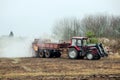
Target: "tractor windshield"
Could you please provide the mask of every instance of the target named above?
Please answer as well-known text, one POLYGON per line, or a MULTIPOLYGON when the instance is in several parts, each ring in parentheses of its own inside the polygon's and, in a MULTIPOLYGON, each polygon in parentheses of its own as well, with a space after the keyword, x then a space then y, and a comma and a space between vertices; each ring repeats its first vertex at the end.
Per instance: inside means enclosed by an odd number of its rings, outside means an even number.
POLYGON ((87 39, 74 39, 73 37, 72 41, 71 46, 86 46, 87 44, 87 39))
POLYGON ((81 40, 77 40, 77 46, 85 46, 87 44, 87 40, 83 39, 84 40, 79 39, 81 40))
POLYGON ((81 41, 82 40, 77 40, 77 46, 82 46, 81 41))

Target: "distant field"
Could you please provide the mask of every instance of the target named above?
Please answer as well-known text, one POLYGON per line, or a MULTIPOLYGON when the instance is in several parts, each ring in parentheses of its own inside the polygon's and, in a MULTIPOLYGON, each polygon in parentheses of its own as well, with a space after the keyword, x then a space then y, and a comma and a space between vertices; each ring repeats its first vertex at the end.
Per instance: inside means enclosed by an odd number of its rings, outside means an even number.
POLYGON ((77 80, 81 79, 84 80, 91 80, 95 79, 96 80, 104 80, 108 79, 113 80, 120 80, 120 58, 104 58, 100 60, 94 61, 96 60, 90 60, 92 61, 86 60, 72 60, 62 57, 64 58, 52 58, 48 59, 44 58, 10 58, 0 58, 0 80, 41 80, 39 79, 48 80, 77 80))

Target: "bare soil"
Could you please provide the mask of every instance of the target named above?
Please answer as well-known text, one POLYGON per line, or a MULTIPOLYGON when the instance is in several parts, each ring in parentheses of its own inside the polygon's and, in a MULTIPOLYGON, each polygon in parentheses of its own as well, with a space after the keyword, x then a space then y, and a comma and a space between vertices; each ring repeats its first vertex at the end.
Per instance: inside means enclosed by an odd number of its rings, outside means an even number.
POLYGON ((104 58, 100 60, 73 60, 66 58, 68 57, 63 57, 61 58, 48 58, 50 59, 42 58, 0 58, 0 80, 120 80, 120 58, 104 58))

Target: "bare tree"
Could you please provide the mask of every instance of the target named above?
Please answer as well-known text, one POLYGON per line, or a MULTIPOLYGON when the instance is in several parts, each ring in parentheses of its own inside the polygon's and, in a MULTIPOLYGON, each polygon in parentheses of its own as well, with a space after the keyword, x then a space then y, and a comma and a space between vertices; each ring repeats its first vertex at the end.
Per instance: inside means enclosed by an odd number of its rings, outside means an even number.
POLYGON ((82 36, 84 35, 85 37, 85 33, 89 31, 93 32, 94 33, 96 37, 103 37, 116 38, 120 38, 120 16, 116 16, 102 15, 90 15, 85 17, 81 20, 79 20, 75 18, 65 18, 55 23, 55 25, 53 29, 54 35, 58 37, 60 38, 58 39, 62 39, 67 40, 71 38, 73 36, 82 36))
POLYGON ((120 35, 120 17, 118 16, 114 17, 116 16, 99 15, 93 15, 95 16, 91 15, 89 16, 88 16, 82 19, 82 26, 86 28, 85 29, 87 32, 88 30, 94 32, 97 37, 112 37, 110 38, 114 37, 112 38, 119 37, 120 35))
POLYGON ((61 20, 55 24, 54 28, 53 29, 54 35, 60 38, 61 39, 68 40, 73 36, 78 36, 82 35, 80 31, 81 25, 80 24, 80 20, 79 20, 75 18, 63 18, 65 19, 61 20))

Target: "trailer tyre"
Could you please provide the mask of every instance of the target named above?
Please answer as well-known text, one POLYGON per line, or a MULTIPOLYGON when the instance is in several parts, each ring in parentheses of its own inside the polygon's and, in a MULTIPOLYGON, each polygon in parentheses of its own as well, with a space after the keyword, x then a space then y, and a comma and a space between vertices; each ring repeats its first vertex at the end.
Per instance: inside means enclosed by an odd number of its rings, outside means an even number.
POLYGON ((53 57, 52 52, 49 50, 48 49, 45 53, 45 57, 48 58, 49 58, 53 57))
POLYGON ((89 60, 93 60, 94 56, 92 53, 88 53, 86 56, 87 59, 89 60))
POLYGON ((71 59, 77 59, 78 57, 78 51, 77 53, 76 49, 72 48, 69 48, 68 53, 68 57, 71 59))
POLYGON ((42 50, 41 52, 40 50, 39 55, 40 58, 44 58, 45 56, 44 52, 42 50))
POLYGON ((59 52, 55 52, 54 54, 55 58, 57 58, 61 57, 61 53, 59 52))

